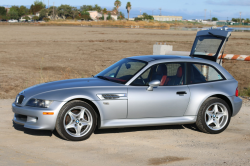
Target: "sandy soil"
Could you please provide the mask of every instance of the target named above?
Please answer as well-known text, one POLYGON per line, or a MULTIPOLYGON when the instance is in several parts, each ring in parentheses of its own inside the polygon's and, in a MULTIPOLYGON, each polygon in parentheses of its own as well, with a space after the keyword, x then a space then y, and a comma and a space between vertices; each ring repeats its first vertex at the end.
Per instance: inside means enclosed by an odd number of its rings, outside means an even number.
MULTIPOLYGON (((170 45, 173 45, 175 51, 186 51, 191 50, 192 44, 195 38, 196 32, 190 31, 157 30, 137 29, 107 28, 74 27, 46 26, 48 27, 36 26, 8 26, 2 25, 0 28, 0 93, 0 98, 4 99, 13 98, 23 89, 38 83, 51 81, 55 80, 79 77, 87 77, 94 75, 122 58, 139 55, 148 55, 153 53, 153 45, 157 42, 165 42, 170 45)), ((250 44, 250 33, 245 32, 234 32, 228 43, 225 53, 250 55, 250 50, 248 48, 250 44)), ((239 82, 239 87, 241 88, 249 86, 250 77, 249 70, 250 72, 249 62, 231 61, 225 61, 224 66, 239 82)))
POLYGON ((216 135, 206 134, 198 131, 190 125, 183 125, 132 128, 97 130, 88 140, 80 142, 72 142, 61 139, 56 132, 44 131, 38 131, 26 129, 19 125, 12 124, 13 113, 11 110, 11 104, 15 99, 2 99, 0 102, 0 108, 2 120, 0 122, 0 165, 29 165, 33 164, 40 165, 115 165, 183 165, 223 165, 250 165, 250 115, 249 111, 250 105, 250 101, 245 99, 245 103, 239 114, 232 118, 229 127, 223 133, 216 135))

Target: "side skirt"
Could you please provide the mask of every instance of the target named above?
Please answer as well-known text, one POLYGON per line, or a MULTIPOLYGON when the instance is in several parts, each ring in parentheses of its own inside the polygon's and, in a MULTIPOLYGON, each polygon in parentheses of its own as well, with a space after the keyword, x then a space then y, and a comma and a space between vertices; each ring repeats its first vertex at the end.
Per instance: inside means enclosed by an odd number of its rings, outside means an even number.
POLYGON ((186 124, 196 123, 196 116, 184 116, 182 117, 174 117, 156 118, 151 118, 133 119, 122 119, 106 120, 102 121, 101 124, 100 128, 116 128, 129 127, 148 126, 167 125, 186 124))

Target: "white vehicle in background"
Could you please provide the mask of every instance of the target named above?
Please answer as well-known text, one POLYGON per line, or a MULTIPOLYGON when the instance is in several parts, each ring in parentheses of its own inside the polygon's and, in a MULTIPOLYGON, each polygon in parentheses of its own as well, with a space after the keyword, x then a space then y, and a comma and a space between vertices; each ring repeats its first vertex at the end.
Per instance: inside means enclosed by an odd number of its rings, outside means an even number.
POLYGON ((18 22, 18 20, 11 19, 13 20, 8 20, 8 22, 13 23, 18 22))

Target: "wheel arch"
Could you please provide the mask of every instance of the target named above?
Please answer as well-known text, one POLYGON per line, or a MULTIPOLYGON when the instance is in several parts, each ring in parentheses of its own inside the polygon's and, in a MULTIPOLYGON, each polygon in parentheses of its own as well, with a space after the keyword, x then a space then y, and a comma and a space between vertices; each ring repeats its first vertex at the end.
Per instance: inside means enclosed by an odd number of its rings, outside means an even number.
POLYGON ((72 99, 66 102, 65 104, 69 103, 70 102, 75 100, 79 100, 87 103, 93 108, 97 115, 97 128, 100 128, 101 122, 101 115, 99 110, 97 106, 90 100, 83 98, 75 98, 73 99, 72 99))
POLYGON ((230 107, 231 115, 233 114, 233 107, 232 103, 228 97, 224 95, 220 94, 217 94, 213 95, 207 98, 203 103, 208 99, 212 97, 220 98, 221 99, 225 101, 228 105, 230 107))

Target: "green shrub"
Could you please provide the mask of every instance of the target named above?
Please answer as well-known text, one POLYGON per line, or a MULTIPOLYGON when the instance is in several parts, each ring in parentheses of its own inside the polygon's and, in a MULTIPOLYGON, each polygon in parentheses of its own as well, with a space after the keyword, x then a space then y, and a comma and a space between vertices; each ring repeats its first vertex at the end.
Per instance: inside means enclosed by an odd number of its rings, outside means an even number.
POLYGON ((48 18, 43 18, 44 21, 47 22, 51 19, 48 18))
POLYGON ((242 89, 244 90, 239 90, 239 96, 246 96, 250 97, 250 87, 246 88, 242 89))

